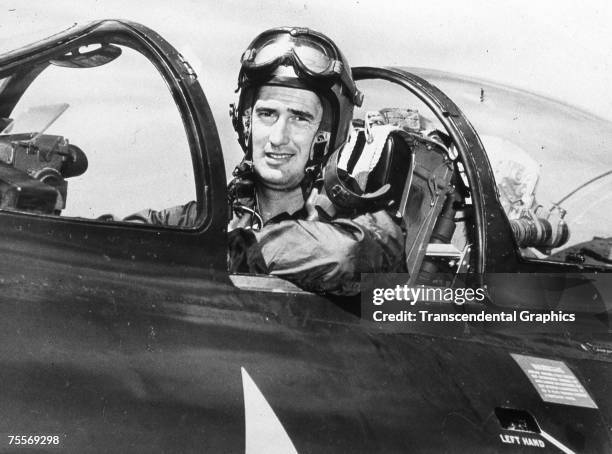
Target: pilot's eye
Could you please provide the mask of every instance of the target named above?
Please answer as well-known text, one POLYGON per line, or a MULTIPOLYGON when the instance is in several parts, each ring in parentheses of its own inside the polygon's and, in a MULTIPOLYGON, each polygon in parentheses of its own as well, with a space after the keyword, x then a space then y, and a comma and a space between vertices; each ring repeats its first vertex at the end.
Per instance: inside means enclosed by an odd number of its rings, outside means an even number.
POLYGON ((275 111, 268 109, 258 109, 257 108, 256 113, 257 118, 264 122, 268 123, 269 122, 273 122, 277 117, 277 115, 275 111))
POLYGON ((315 122, 314 122, 313 118, 307 115, 296 114, 289 118, 291 119, 290 120, 291 124, 298 128, 303 129, 307 129, 313 127, 315 122))

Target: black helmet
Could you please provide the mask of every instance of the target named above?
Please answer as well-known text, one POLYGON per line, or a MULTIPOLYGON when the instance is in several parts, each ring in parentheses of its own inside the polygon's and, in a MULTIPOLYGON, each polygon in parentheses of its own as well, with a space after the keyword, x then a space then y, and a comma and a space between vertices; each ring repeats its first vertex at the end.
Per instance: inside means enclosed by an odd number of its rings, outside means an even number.
POLYGON ((250 140, 250 114, 258 89, 265 85, 277 85, 311 90, 320 97, 323 107, 323 117, 311 148, 308 166, 319 166, 330 153, 338 149, 346 142, 351 124, 354 107, 362 105, 363 95, 354 84, 349 63, 331 39, 322 34, 307 28, 280 27, 268 30, 257 36, 251 43, 241 57, 241 68, 238 79, 239 102, 236 109, 233 105, 231 114, 234 127, 238 135, 238 140, 246 155, 246 159, 251 159, 250 140), (292 67, 294 72, 288 76, 285 71, 279 71, 280 66, 292 67))

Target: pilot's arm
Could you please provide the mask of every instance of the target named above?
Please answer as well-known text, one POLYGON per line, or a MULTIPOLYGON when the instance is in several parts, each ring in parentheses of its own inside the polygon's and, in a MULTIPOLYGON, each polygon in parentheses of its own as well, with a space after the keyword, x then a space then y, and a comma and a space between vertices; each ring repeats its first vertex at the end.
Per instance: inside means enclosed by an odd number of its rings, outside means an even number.
POLYGON ((197 205, 195 201, 191 201, 186 204, 158 211, 150 209, 146 209, 130 215, 122 219, 123 221, 134 222, 138 222, 146 224, 185 227, 189 227, 194 226, 197 218, 197 205))
POLYGON ((393 272, 401 272, 403 247, 403 233, 386 212, 382 210, 374 213, 367 213, 352 219, 339 219, 329 222, 301 220, 289 220, 267 225, 258 231, 246 231, 240 228, 230 232, 230 271, 264 272, 287 279, 306 290, 320 293, 324 292, 345 295, 357 294, 359 290, 360 273, 393 272))

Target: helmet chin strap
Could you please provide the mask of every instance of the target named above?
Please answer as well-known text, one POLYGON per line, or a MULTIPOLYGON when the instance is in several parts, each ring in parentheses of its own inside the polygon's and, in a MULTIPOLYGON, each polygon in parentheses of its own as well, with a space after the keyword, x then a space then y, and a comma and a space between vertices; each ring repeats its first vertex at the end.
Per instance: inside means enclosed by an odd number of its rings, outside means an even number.
POLYGON ((330 132, 324 131, 318 131, 313 139, 310 149, 308 167, 311 163, 315 164, 323 161, 323 159, 327 154, 331 135, 330 132))
POLYGON ((309 159, 304 170, 305 174, 300 184, 304 201, 306 201, 316 182, 322 178, 322 171, 325 161, 330 143, 330 132, 324 131, 318 131, 315 135, 310 150, 309 159))

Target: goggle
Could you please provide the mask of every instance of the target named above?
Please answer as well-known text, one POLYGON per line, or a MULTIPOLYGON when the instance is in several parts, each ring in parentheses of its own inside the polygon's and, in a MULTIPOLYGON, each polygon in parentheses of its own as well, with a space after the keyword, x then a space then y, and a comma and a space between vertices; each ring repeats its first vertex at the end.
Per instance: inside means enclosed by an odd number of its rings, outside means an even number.
POLYGON ((308 79, 312 81, 321 81, 339 79, 349 93, 355 105, 360 106, 364 97, 356 87, 350 75, 350 68, 345 67, 345 62, 338 48, 325 36, 306 28, 291 28, 283 27, 269 30, 258 36, 244 53, 241 58, 241 69, 239 79, 239 84, 243 84, 248 80, 271 74, 281 65, 292 65, 298 77, 308 79))

